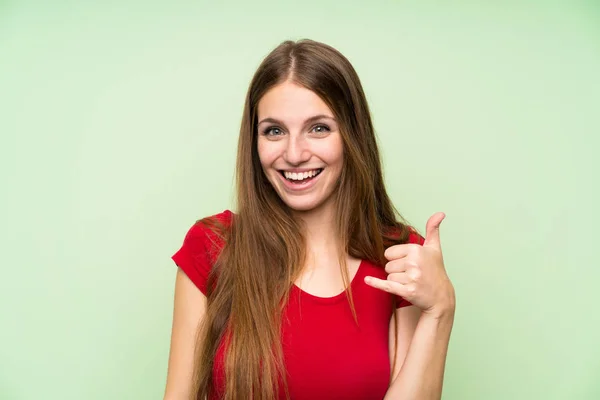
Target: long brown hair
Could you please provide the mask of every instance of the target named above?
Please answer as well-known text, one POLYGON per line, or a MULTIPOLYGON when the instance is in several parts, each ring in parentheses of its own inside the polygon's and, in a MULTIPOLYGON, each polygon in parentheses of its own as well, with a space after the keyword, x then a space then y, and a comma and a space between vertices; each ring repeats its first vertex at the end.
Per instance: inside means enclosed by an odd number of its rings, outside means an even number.
MULTIPOLYGON (((274 86, 288 80, 307 88, 322 98, 333 112, 340 128, 344 149, 344 164, 335 195, 337 230, 341 245, 339 253, 343 279, 348 288, 348 273, 345 263, 347 255, 384 265, 384 249, 391 244, 407 242, 410 228, 394 208, 385 190, 380 158, 368 105, 358 76, 351 64, 339 51, 325 44, 306 39, 295 42, 286 41, 277 46, 260 64, 250 84, 245 101, 239 139, 236 170, 237 196, 237 211, 229 228, 221 229, 212 221, 206 221, 225 239, 225 245, 209 276, 207 310, 199 332, 195 376, 194 399, 203 400, 214 389, 212 372, 218 347, 223 339, 227 342, 225 366, 226 380, 225 399, 269 400, 278 398, 280 381, 287 392, 286 377, 280 338, 281 312, 288 298, 290 288, 300 273, 305 260, 305 240, 303 227, 279 197, 262 171, 257 152, 257 106, 263 95, 274 86)), ((348 298, 353 309, 351 292, 348 298)))

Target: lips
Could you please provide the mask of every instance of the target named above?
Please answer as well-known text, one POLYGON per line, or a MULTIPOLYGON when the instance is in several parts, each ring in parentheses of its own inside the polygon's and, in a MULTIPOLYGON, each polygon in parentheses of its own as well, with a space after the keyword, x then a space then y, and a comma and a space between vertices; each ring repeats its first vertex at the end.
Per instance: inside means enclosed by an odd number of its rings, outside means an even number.
POLYGON ((318 181, 320 176, 324 169, 325 168, 319 168, 317 169, 308 170, 300 171, 292 171, 278 170, 279 174, 278 174, 286 189, 292 192, 304 191, 312 187, 318 181))
POLYGON ((287 171, 283 170, 279 171, 282 176, 287 180, 296 184, 300 184, 309 181, 313 179, 320 174, 323 170, 323 168, 319 168, 317 169, 308 170, 302 171, 287 171))

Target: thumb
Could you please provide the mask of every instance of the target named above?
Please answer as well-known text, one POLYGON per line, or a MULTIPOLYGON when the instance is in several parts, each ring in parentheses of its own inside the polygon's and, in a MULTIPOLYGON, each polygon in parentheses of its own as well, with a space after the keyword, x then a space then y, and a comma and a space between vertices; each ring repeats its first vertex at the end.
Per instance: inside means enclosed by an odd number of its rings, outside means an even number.
POLYGON ((441 247, 440 239, 439 230, 440 225, 446 215, 442 212, 438 212, 431 216, 428 221, 426 225, 426 236, 425 240, 424 245, 428 245, 432 246, 441 247))

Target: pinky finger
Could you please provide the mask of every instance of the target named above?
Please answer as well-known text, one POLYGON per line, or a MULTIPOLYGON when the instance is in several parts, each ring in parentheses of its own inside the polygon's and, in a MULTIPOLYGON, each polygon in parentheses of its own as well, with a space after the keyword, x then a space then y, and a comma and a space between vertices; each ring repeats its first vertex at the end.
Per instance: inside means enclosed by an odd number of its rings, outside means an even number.
POLYGON ((367 276, 364 280, 366 284, 370 286, 386 292, 401 296, 403 296, 406 292, 405 285, 394 281, 378 279, 373 277, 367 276))

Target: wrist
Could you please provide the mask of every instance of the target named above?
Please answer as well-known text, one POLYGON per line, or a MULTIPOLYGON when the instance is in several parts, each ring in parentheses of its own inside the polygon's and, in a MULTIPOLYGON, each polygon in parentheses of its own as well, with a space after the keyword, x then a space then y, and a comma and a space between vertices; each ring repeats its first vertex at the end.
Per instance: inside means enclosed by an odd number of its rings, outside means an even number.
POLYGON ((441 301, 435 306, 427 310, 423 310, 423 314, 431 317, 437 319, 453 319, 454 317, 456 304, 454 292, 453 288, 443 301, 441 301))

